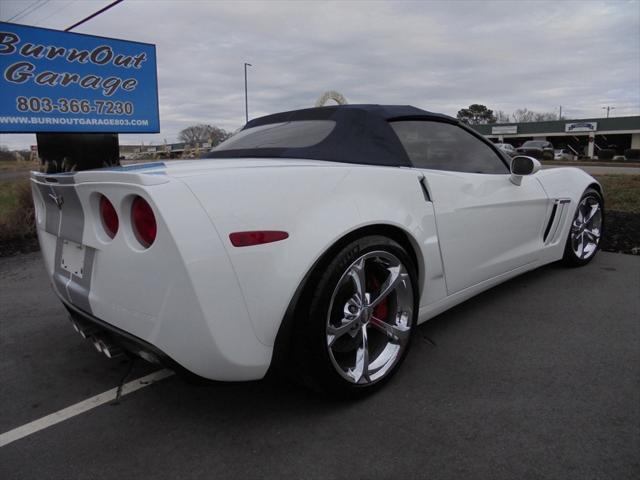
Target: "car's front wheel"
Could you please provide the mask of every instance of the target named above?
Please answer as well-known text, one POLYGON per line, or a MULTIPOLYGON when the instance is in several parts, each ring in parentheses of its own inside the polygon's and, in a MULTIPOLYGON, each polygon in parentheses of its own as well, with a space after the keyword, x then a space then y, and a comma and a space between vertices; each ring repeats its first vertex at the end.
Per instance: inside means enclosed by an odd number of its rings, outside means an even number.
POLYGON ((601 194, 596 190, 592 188, 588 188, 583 195, 576 210, 571 226, 564 253, 563 262, 569 266, 581 266, 586 264, 592 260, 599 249, 602 236, 604 215, 603 208, 603 200, 601 194))
POLYGON ((407 251, 394 240, 380 236, 368 236, 354 241, 342 248, 332 260, 318 272, 312 282, 313 293, 299 310, 294 339, 295 358, 299 371, 299 379, 308 386, 339 396, 351 396, 369 392, 378 388, 394 374, 406 355, 417 319, 418 307, 417 274, 414 263, 407 251))

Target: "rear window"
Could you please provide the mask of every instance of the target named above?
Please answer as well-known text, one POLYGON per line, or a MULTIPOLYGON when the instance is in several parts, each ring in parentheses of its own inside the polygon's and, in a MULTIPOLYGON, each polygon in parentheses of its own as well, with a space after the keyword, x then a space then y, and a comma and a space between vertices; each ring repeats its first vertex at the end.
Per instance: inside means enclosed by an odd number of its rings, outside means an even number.
POLYGON ((272 148, 302 148, 314 146, 326 139, 334 129, 336 124, 334 120, 302 120, 298 121, 262 125, 242 130, 213 149, 212 152, 234 150, 272 148))

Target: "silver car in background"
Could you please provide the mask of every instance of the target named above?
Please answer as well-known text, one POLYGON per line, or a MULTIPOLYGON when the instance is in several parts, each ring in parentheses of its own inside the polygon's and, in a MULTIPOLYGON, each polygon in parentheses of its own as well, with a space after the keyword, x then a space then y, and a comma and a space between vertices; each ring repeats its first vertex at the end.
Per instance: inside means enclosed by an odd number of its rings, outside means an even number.
POLYGON ((502 151, 512 157, 516 156, 516 150, 514 146, 510 144, 506 143, 496 143, 495 146, 502 151))
POLYGON ((554 160, 559 161, 573 161, 578 160, 576 156, 571 150, 567 149, 556 149, 554 152, 554 160))

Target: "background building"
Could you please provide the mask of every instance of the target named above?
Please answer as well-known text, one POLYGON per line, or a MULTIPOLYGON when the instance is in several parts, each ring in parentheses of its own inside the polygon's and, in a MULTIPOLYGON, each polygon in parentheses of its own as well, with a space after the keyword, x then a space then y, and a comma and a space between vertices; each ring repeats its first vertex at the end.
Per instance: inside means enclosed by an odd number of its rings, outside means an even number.
POLYGON ((567 148, 580 157, 594 158, 601 149, 614 149, 617 155, 623 155, 627 149, 640 149, 640 116, 629 116, 631 117, 595 118, 522 123, 471 125, 475 130, 496 142, 502 142, 509 143, 516 147, 528 140, 548 140, 557 148, 567 148))

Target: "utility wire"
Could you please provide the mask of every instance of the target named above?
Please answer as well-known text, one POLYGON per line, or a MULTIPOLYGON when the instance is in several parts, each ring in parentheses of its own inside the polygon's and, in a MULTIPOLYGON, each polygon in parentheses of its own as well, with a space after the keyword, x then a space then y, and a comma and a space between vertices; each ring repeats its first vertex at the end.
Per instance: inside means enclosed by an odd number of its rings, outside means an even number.
POLYGON ((64 10, 70 5, 76 2, 78 0, 69 0, 63 5, 59 8, 55 9, 54 10, 53 12, 38 20, 34 22, 34 25, 39 25, 43 22, 56 15, 60 13, 64 10))
POLYGON ((110 4, 85 18, 78 22, 67 28, 65 31, 69 31, 76 27, 81 25, 91 19, 108 10, 118 4, 122 2, 124 0, 116 0, 110 4))
POLYGON ((34 5, 40 2, 42 0, 36 0, 36 1, 30 4, 22 10, 7 20, 5 21, 9 22, 13 20, 18 17, 27 10, 31 8, 34 5))
POLYGON ((31 4, 21 11, 16 14, 12 17, 7 20, 8 23, 13 20, 17 20, 26 16, 34 12, 50 1, 48 0, 37 0, 31 4))
POLYGON ((45 0, 40 4, 36 6, 31 10, 25 14, 21 15, 19 19, 20 20, 22 20, 31 15, 39 10, 51 1, 52 0, 45 0))

